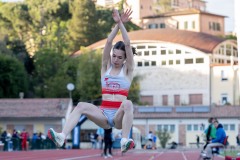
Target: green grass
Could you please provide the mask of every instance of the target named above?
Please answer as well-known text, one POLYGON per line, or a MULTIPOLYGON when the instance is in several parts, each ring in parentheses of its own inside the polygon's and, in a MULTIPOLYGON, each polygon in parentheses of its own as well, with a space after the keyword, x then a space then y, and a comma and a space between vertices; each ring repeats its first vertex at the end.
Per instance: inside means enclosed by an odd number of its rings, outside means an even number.
POLYGON ((224 150, 226 151, 220 154, 223 156, 227 155, 228 156, 237 157, 237 153, 240 153, 240 150, 224 150))

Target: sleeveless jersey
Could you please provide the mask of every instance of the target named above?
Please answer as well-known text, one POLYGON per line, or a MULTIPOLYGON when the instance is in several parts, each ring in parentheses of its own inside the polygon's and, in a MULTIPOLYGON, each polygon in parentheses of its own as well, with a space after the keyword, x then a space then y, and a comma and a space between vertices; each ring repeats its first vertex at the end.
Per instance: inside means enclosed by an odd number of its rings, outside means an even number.
POLYGON ((126 78, 123 71, 123 66, 121 69, 120 73, 118 75, 114 76, 110 75, 110 72, 112 68, 112 66, 111 66, 104 75, 101 79, 102 90, 102 94, 116 94, 121 95, 128 96, 128 92, 131 84, 126 78))

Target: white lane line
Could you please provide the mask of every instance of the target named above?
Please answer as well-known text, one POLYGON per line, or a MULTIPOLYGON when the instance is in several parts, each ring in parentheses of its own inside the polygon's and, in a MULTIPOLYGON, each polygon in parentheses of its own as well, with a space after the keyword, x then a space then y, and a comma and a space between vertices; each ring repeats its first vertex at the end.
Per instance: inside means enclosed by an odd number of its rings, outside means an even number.
POLYGON ((88 158, 97 157, 101 157, 101 155, 100 154, 97 154, 93 155, 83 156, 70 158, 58 159, 61 160, 68 160, 81 159, 88 158))
POLYGON ((184 160, 188 160, 187 159, 184 153, 182 152, 181 151, 182 157, 183 155, 184 160))

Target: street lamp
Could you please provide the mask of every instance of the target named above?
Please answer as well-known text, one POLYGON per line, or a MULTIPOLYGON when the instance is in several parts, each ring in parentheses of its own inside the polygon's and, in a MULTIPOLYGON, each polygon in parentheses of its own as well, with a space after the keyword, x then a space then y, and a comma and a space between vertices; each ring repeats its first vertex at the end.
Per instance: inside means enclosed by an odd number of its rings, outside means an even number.
POLYGON ((69 96, 71 100, 72 96, 72 92, 71 94, 72 90, 74 90, 75 86, 73 85, 75 84, 69 83, 67 85, 68 92, 69 90, 69 96))

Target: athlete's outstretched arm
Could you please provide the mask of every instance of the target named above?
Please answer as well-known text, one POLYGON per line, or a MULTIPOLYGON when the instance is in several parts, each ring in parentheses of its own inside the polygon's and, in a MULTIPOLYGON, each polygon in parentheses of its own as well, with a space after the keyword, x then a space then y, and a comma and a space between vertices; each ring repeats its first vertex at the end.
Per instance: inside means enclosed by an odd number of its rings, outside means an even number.
MULTIPOLYGON (((122 14, 120 19, 118 20, 120 21, 117 21, 119 27, 122 34, 122 37, 125 44, 126 56, 126 68, 127 66, 126 74, 132 78, 132 74, 134 67, 133 55, 131 46, 127 31, 123 23, 128 21, 131 20, 130 16, 132 13, 131 9, 127 10, 122 14)), ((114 13, 119 15, 117 10, 115 12, 117 13, 114 13)))
POLYGON ((108 36, 107 41, 104 48, 102 59, 102 65, 101 74, 104 74, 107 70, 110 63, 111 65, 111 61, 110 52, 111 52, 113 39, 115 38, 117 34, 119 29, 118 25, 115 25, 115 26, 111 32, 108 36))

